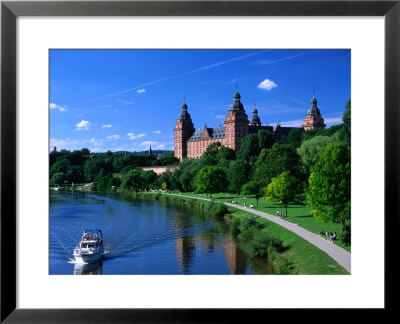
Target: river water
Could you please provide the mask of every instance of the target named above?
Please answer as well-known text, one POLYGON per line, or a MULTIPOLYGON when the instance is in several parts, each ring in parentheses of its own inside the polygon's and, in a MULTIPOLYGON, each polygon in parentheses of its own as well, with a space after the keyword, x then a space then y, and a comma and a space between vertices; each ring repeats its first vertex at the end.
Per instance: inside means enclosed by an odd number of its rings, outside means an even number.
POLYGON ((267 262, 262 259, 252 259, 235 243, 224 221, 216 219, 200 208, 148 199, 124 200, 118 193, 97 194, 76 192, 50 191, 50 203, 49 274, 84 274, 139 275, 196 274, 267 274, 267 262), (91 228, 102 229, 105 251, 103 259, 99 263, 85 265, 74 263, 73 250, 81 238, 83 231, 91 228))

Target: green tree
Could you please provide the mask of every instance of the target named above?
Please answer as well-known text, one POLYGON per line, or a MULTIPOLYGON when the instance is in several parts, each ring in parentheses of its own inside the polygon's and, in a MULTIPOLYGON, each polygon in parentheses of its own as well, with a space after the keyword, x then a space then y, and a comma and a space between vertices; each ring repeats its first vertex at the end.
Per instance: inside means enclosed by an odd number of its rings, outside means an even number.
POLYGON ((143 181, 143 189, 144 189, 148 190, 152 188, 157 179, 157 175, 154 171, 150 170, 151 171, 145 171, 142 173, 143 181))
POLYGON ((237 160, 235 161, 231 161, 229 166, 228 175, 228 179, 229 185, 228 190, 229 192, 239 194, 243 185, 247 182, 249 177, 250 167, 248 163, 241 160, 237 160))
POLYGON ((316 219, 325 222, 331 221, 337 223, 341 223, 343 231, 351 222, 350 207, 351 182, 350 147, 342 142, 335 142, 328 145, 321 154, 319 160, 311 169, 311 174, 309 178, 309 187, 306 193, 307 201, 307 205, 311 208, 311 212, 316 219))
POLYGON ((64 183, 65 177, 65 176, 64 172, 58 172, 53 174, 50 180, 50 185, 53 186, 59 185, 64 183))
POLYGON ((175 164, 179 162, 179 158, 178 160, 174 155, 174 152, 167 152, 160 156, 161 157, 157 160, 159 163, 159 165, 170 165, 175 164))
POLYGON ((292 145, 293 147, 298 148, 301 144, 302 143, 301 136, 303 132, 303 128, 294 128, 292 129, 291 129, 287 136, 286 135, 283 139, 283 143, 286 144, 292 145))
POLYGON ((217 154, 218 154, 219 150, 221 147, 222 146, 220 142, 215 142, 209 145, 208 146, 202 156, 203 157, 211 156, 216 158, 217 154))
POLYGON ((212 194, 225 191, 227 187, 227 180, 225 172, 217 166, 204 166, 196 175, 194 185, 197 192, 210 194, 212 198, 212 194))
POLYGON ((123 189, 138 191, 143 188, 143 182, 142 171, 136 169, 132 169, 134 170, 131 170, 124 176, 122 181, 121 186, 123 189))
POLYGON ((258 206, 259 197, 260 199, 263 195, 263 189, 262 185, 260 181, 250 181, 242 186, 241 190, 241 194, 246 196, 249 195, 254 195, 256 199, 257 203, 257 208, 258 206))
POLYGON ((351 99, 349 99, 346 105, 346 109, 343 114, 342 118, 343 122, 343 135, 342 139, 346 144, 350 146, 351 144, 351 99))
POLYGON ((298 192, 298 181, 295 177, 291 176, 289 171, 285 171, 275 178, 272 178, 271 183, 267 186, 265 190, 266 200, 281 203, 285 208, 285 214, 287 217, 287 207, 290 202, 294 201, 298 192))
POLYGON ((280 174, 285 171, 289 171, 294 176, 299 179, 302 179, 302 175, 300 169, 300 158, 295 149, 292 145, 275 143, 270 150, 265 150, 264 148, 260 154, 255 166, 255 170, 251 180, 258 181, 262 181, 263 186, 267 186, 270 182, 273 177, 276 177, 280 174))
POLYGON ((315 136, 303 142, 297 150, 302 162, 306 169, 307 173, 308 173, 310 169, 318 160, 321 153, 329 143, 331 143, 335 141, 334 137, 322 136, 315 136))
POLYGON ((225 146, 221 146, 217 154, 216 155, 218 162, 222 160, 229 160, 227 161, 233 160, 235 159, 236 155, 234 150, 225 146))
POLYGON ((273 133, 267 130, 263 129, 262 129, 258 131, 257 135, 258 139, 258 144, 260 152, 263 148, 270 149, 274 143, 274 140, 273 133))
POLYGON ((254 164, 260 152, 259 144, 259 140, 257 134, 249 134, 242 140, 240 149, 238 150, 236 155, 238 160, 250 162, 250 164, 254 164))

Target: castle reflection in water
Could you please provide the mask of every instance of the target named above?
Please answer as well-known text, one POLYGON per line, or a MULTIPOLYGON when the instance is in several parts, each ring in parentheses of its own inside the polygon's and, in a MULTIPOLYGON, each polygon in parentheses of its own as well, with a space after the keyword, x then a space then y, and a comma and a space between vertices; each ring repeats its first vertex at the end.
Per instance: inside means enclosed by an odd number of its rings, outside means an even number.
MULTIPOLYGON (((199 253, 208 254, 218 252, 216 249, 223 250, 219 252, 226 254, 225 255, 227 266, 231 274, 245 274, 248 267, 248 255, 235 244, 230 233, 224 233, 223 238, 219 238, 217 244, 213 235, 195 236, 187 236, 181 237, 175 240, 176 257, 178 264, 178 266, 182 274, 187 274, 191 273, 192 262, 193 262, 195 253, 199 253), (225 243, 221 245, 221 240, 225 243)), ((209 274, 213 274, 211 268, 209 274)))

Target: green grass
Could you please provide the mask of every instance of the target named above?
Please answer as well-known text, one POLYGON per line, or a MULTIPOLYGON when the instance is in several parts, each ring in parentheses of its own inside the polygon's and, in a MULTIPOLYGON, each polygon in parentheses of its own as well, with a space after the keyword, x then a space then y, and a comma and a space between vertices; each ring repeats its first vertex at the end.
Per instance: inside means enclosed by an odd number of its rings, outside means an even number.
MULTIPOLYGON (((342 229, 341 224, 330 222, 326 223, 322 223, 316 220, 311 214, 309 208, 303 205, 295 205, 293 204, 288 206, 288 216, 283 218, 285 220, 294 223, 303 228, 313 233, 318 234, 321 232, 337 232, 337 239, 334 243, 348 251, 351 252, 351 246, 347 246, 341 241, 342 229)), ((264 199, 260 198, 257 205, 256 199, 250 196, 246 199, 239 195, 220 193, 211 195, 213 199, 225 202, 232 199, 236 201, 238 205, 243 206, 245 202, 248 208, 252 203, 254 205, 254 209, 276 216, 278 210, 285 215, 285 208, 281 205, 267 201, 264 199)), ((210 198, 210 195, 189 193, 182 193, 182 195, 205 198, 210 198)), ((174 194, 180 193, 179 191, 175 191, 174 194)))
MULTIPOLYGON (((262 230, 282 239, 285 251, 279 254, 289 261, 289 267, 291 268, 291 272, 299 274, 317 275, 324 274, 347 274, 349 273, 327 254, 299 236, 284 228, 264 218, 258 217, 257 221, 265 227, 262 230)), ((229 207, 232 217, 242 217, 249 213, 245 211, 229 207)))

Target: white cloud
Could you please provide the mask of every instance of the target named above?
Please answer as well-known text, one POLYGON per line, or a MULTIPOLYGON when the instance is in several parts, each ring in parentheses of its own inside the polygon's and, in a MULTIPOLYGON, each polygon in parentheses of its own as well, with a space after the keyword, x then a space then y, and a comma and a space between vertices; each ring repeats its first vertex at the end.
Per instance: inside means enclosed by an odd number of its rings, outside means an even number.
POLYGON ((215 116, 215 118, 219 119, 223 119, 227 116, 225 115, 219 114, 215 116))
POLYGON ((94 148, 89 151, 94 152, 98 152, 105 151, 100 148, 94 148))
POLYGON ((107 139, 119 139, 120 137, 121 136, 116 134, 114 135, 107 136, 107 139))
POLYGON ((95 146, 101 146, 103 145, 103 141, 102 139, 96 140, 95 138, 91 138, 89 141, 89 143, 93 144, 95 146))
POLYGON ((155 130, 155 131, 152 132, 158 134, 159 134, 163 133, 159 130, 155 130))
POLYGON ((116 101, 122 103, 130 105, 132 105, 135 103, 133 102, 117 98, 116 101))
POLYGON ((110 128, 113 126, 110 124, 105 124, 107 125, 103 125, 100 127, 105 128, 110 128))
POLYGON ((339 124, 343 123, 342 117, 339 117, 335 118, 325 118, 324 121, 327 126, 330 126, 339 124))
POLYGON ((90 122, 85 120, 83 120, 76 125, 78 131, 79 130, 88 130, 89 128, 89 126, 90 122))
POLYGON ((135 92, 140 93, 145 93, 146 91, 146 90, 142 88, 143 89, 139 89, 135 92))
POLYGON ((157 149, 161 150, 165 149, 165 145, 163 144, 161 144, 156 147, 154 148, 157 149))
POLYGON ((146 135, 142 133, 137 135, 134 135, 136 134, 129 132, 131 133, 127 133, 127 135, 129 138, 129 139, 133 140, 146 136, 146 135))
POLYGON ((60 110, 58 111, 63 112, 67 110, 67 108, 66 110, 67 106, 61 106, 54 103, 50 103, 49 106, 49 108, 55 110, 60 110))
POLYGON ((274 81, 267 79, 266 79, 260 83, 257 87, 260 89, 264 90, 268 90, 268 91, 274 88, 278 87, 278 86, 274 81))
POLYGON ((148 146, 152 145, 154 147, 157 145, 159 145, 159 142, 155 141, 152 141, 148 140, 150 141, 144 141, 139 144, 139 146, 147 147, 148 146))

